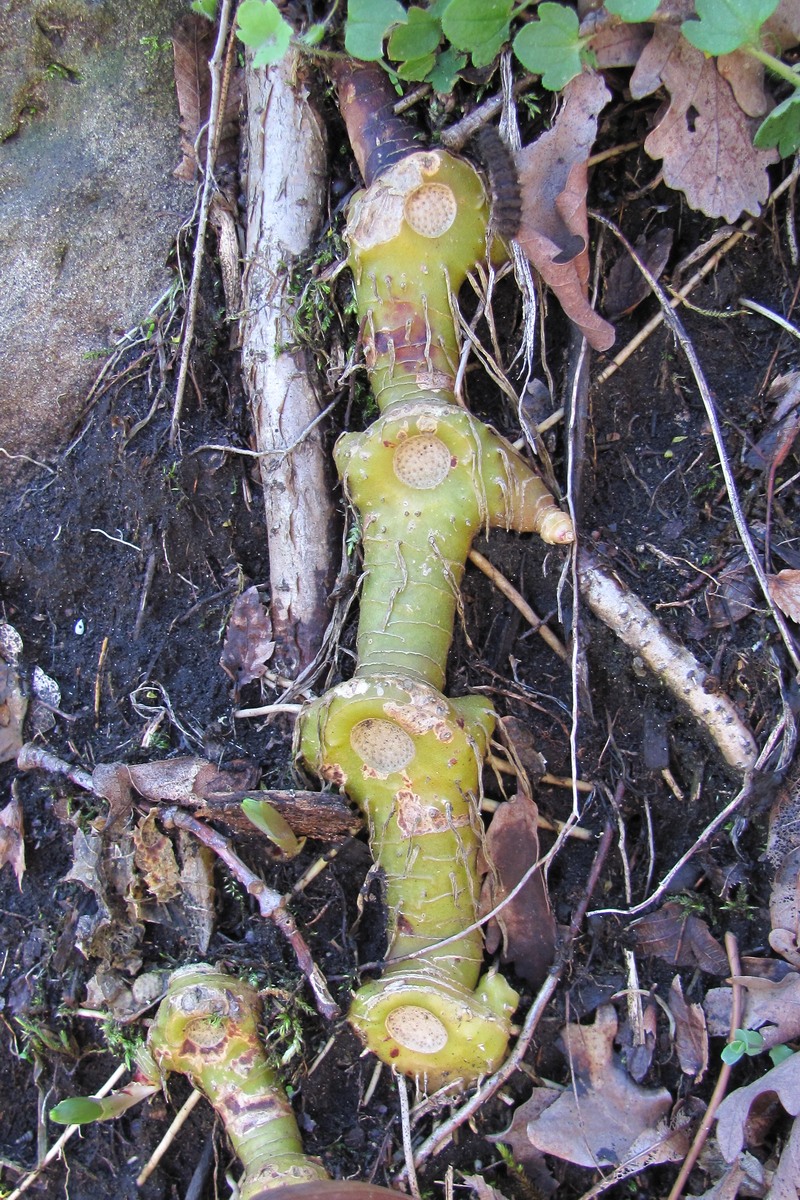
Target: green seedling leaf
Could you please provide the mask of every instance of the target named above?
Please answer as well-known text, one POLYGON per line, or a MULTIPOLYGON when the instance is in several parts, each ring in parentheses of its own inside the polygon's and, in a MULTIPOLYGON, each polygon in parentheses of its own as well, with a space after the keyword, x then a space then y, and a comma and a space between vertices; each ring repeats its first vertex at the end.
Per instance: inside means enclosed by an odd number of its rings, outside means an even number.
POLYGON ((397 69, 397 77, 403 80, 415 82, 425 80, 436 63, 436 54, 428 54, 423 57, 409 60, 402 63, 397 69))
POLYGON ((658 7, 660 0, 606 0, 605 7, 611 13, 618 16, 627 23, 636 23, 649 20, 658 7))
POLYGON ((212 21, 216 20, 217 4, 217 0, 192 0, 190 7, 192 11, 207 18, 212 21))
POLYGON ((761 26, 774 13, 780 0, 696 0, 697 20, 686 20, 681 27, 681 32, 690 44, 708 55, 725 55, 743 46, 759 44, 761 26))
POLYGON ((456 49, 471 53, 474 66, 481 67, 491 63, 509 37, 512 6, 512 0, 484 0, 476 5, 475 0, 452 0, 442 14, 442 27, 446 37, 456 49))
POLYGON ((242 802, 242 810, 253 825, 261 831, 288 857, 294 857, 299 853, 302 844, 297 838, 284 818, 272 805, 265 801, 247 797, 242 802))
POLYGON ((763 1037, 758 1031, 740 1028, 736 1030, 733 1038, 723 1049, 721 1055, 722 1061, 728 1065, 733 1065, 740 1061, 744 1056, 755 1056, 762 1052, 764 1041, 763 1037))
POLYGON ((309 26, 300 39, 304 45, 312 46, 316 46, 320 44, 325 36, 326 32, 326 25, 323 23, 316 23, 309 26))
POLYGON ((439 56, 433 69, 427 77, 432 86, 437 93, 446 94, 451 92, 457 80, 459 72, 466 66, 467 56, 449 45, 439 56))
POLYGON ((787 1059, 791 1057, 794 1053, 790 1047, 784 1044, 772 1047, 768 1052, 769 1056, 774 1066, 778 1066, 787 1059))
POLYGON ((781 157, 791 157, 800 147, 800 90, 792 94, 769 113, 756 132, 753 140, 755 148, 762 149, 777 147, 781 157))
POLYGON ((388 57, 396 62, 407 63, 433 55, 437 48, 442 36, 441 23, 427 11, 413 6, 408 11, 408 19, 406 24, 394 28, 390 35, 387 48, 388 57))
POLYGON ((280 61, 288 49, 293 31, 272 0, 243 0, 237 12, 237 35, 243 43, 254 50, 253 66, 258 67, 270 65, 280 61))
POLYGON ((382 57, 384 40, 394 26, 404 24, 408 18, 406 12, 398 0, 349 0, 345 30, 345 48, 352 56, 363 61, 376 61, 382 57))
POLYGON ((65 1125, 73 1124, 78 1125, 86 1124, 103 1119, 103 1107, 101 1102, 90 1098, 76 1097, 63 1100, 51 1110, 50 1117, 54 1122, 65 1125))
POLYGON ((154 1083, 148 1083, 134 1080, 118 1091, 104 1097, 73 1097, 60 1102, 50 1113, 51 1119, 57 1123, 67 1125, 80 1125, 113 1119, 161 1089, 158 1078, 154 1083))
POLYGON ((543 86, 549 90, 559 91, 573 78, 580 74, 582 69, 582 56, 585 40, 580 38, 578 17, 574 11, 558 4, 546 2, 540 5, 537 11, 539 18, 526 24, 518 33, 513 44, 515 54, 525 68, 535 74, 541 75, 543 86))

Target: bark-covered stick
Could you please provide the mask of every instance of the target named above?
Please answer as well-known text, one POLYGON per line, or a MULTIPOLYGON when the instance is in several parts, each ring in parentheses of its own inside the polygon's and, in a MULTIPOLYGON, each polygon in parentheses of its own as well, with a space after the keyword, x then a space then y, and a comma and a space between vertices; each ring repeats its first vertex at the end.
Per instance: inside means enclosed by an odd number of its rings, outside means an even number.
POLYGON ((329 594, 334 581, 333 548, 336 541, 336 523, 328 459, 318 425, 298 445, 294 444, 318 417, 323 407, 311 381, 312 366, 304 350, 297 347, 290 285, 293 263, 310 248, 323 219, 326 191, 327 153, 322 122, 311 104, 296 52, 290 52, 281 62, 267 69, 247 68, 247 238, 243 284, 244 302, 242 358, 244 381, 252 410, 264 492, 270 562, 271 612, 278 666, 292 678, 314 659, 330 615, 329 594))
POLYGON ((638 597, 598 562, 594 555, 582 549, 579 557, 578 576, 581 593, 596 616, 609 626, 628 647, 637 653, 659 680, 683 703, 704 726, 728 764, 741 772, 747 772, 754 766, 758 753, 754 738, 728 697, 705 688, 707 672, 691 652, 674 640, 638 597))

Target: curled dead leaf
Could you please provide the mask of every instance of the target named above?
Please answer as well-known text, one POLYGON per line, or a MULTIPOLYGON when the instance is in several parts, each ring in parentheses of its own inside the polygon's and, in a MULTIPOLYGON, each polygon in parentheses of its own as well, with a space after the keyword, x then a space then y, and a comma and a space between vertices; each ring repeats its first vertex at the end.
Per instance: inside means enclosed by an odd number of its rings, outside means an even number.
MULTIPOLYGON (((489 953, 494 953, 502 942, 501 960, 505 963, 513 963, 518 973, 535 987, 543 981, 554 957, 556 936, 556 925, 550 906, 543 874, 537 870, 518 893, 489 923, 486 932, 486 945, 489 953)), ((489 865, 481 895, 480 914, 487 913, 508 896, 539 857, 538 812, 536 804, 524 794, 518 794, 498 808, 489 827, 485 843, 485 852, 489 865)))
MULTIPOLYGON (((743 1000, 740 1024, 742 1028, 755 1030, 762 1034, 764 1049, 795 1040, 800 1034, 800 973, 792 970, 778 982, 769 979, 749 976, 735 977, 734 981, 743 988, 743 1000)), ((704 1005, 710 1035, 724 1037, 729 1033, 732 1002, 732 988, 711 988, 705 996, 704 1005)))
POLYGON ((8 863, 14 871, 18 885, 21 889, 23 876, 26 868, 25 859, 23 811, 15 783, 12 787, 12 799, 0 812, 0 868, 8 863))
POLYGON ((238 596, 233 605, 220 661, 220 665, 233 681, 236 692, 248 683, 261 678, 267 669, 266 664, 273 654, 276 644, 272 637, 272 625, 269 614, 261 602, 257 588, 253 586, 238 596))
POLYGON ((680 976, 676 976, 672 981, 669 998, 669 1006, 675 1021, 675 1046, 681 1070, 698 1082, 702 1079, 708 1067, 709 1047, 705 1016, 701 1004, 687 1002, 684 998, 680 976))
POLYGON ((800 1053, 795 1053, 749 1085, 735 1090, 725 1097, 718 1109, 716 1135, 718 1144, 726 1160, 730 1162, 736 1158, 745 1144, 745 1129, 750 1109, 758 1098, 771 1094, 776 1095, 784 1108, 791 1116, 796 1117, 800 1111, 800 1053))
POLYGON ((595 349, 606 350, 614 343, 614 329, 591 306, 586 298, 589 273, 587 192, 588 184, 588 159, 597 133, 597 116, 611 97, 600 75, 584 73, 567 84, 562 93, 564 103, 552 128, 519 153, 518 162, 522 200, 522 220, 517 239, 525 254, 557 297, 563 309, 595 349))
POLYGON ((774 575, 769 575, 768 579, 770 595, 773 601, 782 612, 794 622, 800 624, 800 570, 784 569, 774 575))
POLYGON ((679 903, 671 901, 652 913, 634 922, 631 927, 637 947, 641 953, 657 956, 674 966, 698 966, 707 973, 724 976, 728 973, 728 961, 723 947, 713 936, 704 921, 694 914, 686 912, 679 903))

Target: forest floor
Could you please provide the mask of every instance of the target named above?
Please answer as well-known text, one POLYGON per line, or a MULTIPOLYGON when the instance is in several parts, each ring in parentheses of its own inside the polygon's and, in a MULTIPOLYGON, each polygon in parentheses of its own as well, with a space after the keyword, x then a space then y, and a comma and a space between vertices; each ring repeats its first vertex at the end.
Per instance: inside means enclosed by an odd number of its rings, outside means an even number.
MULTIPOLYGON (((520 1069, 419 1173, 424 1195, 440 1197, 446 1169, 454 1167, 457 1195, 468 1195, 464 1177, 478 1175, 510 1200, 526 1200, 552 1188, 525 1154, 523 1130, 508 1149, 486 1138, 508 1128, 514 1111, 542 1081, 570 1089, 570 1063, 559 1035, 565 1025, 617 1013, 597 1087, 666 1089, 672 1107, 710 1101, 726 1036, 696 1009, 732 974, 724 938, 773 985, 797 971, 771 949, 774 869, 765 849, 777 799, 797 792, 786 764, 768 772, 645 913, 661 922, 637 927, 627 911, 646 900, 743 786, 691 715, 608 627, 559 587, 564 555, 526 536, 498 533, 476 543, 566 644, 579 632, 581 682, 484 575, 469 565, 448 674, 449 694, 480 690, 508 718, 522 759, 543 755, 549 776, 593 785, 579 796, 582 837, 568 839, 551 863, 546 886, 561 930, 584 900, 589 910, 520 1069), (591 899, 584 892, 605 828, 612 834, 591 899), (696 1061, 687 1067, 678 1038, 694 1039, 696 1061), (677 975, 690 1015, 678 1014, 677 975)), ((69 450, 0 497, 0 615, 23 639, 18 671, 27 681, 37 666, 60 686, 53 722, 25 735, 70 764, 142 763, 189 755, 254 763, 264 788, 293 788, 291 717, 235 719, 233 709, 272 701, 280 689, 251 682, 235 702, 219 660, 230 607, 242 589, 269 579, 263 505, 252 460, 203 446, 250 444, 236 351, 229 351, 213 257, 207 262, 192 374, 177 445, 169 444, 171 380, 181 312, 162 312, 105 377, 69 450)), ((135 866, 116 892, 107 860, 85 849, 106 821, 106 806, 96 796, 47 771, 18 772, 11 760, 0 768, 3 803, 18 795, 24 816, 25 868, 19 886, 11 862, 0 871, 0 1107, 2 1195, 12 1191, 59 1133, 46 1114, 64 1096, 92 1094, 112 1073, 172 967, 200 958, 248 976, 266 991, 266 1022, 295 1098, 306 1145, 334 1174, 391 1183, 404 1164, 396 1083, 385 1069, 365 1103, 374 1068, 343 1019, 333 1029, 317 1015, 290 949, 222 865, 213 870, 214 891, 158 902, 135 866)), ((579 533, 700 661, 762 745, 799 702, 791 663, 743 556, 707 416, 682 352, 663 324, 610 375, 613 356, 659 309, 650 296, 616 323, 616 347, 591 359, 579 533)), ((740 304, 743 296, 790 320, 796 292, 793 191, 787 191, 697 286, 681 315, 714 396, 736 485, 759 554, 770 522, 770 570, 799 569, 796 485, 799 452, 791 445, 770 483, 776 397, 769 386, 797 366, 797 336, 740 304)), ((30 1189, 30 1196, 184 1198, 214 1116, 200 1104, 158 1168, 139 1189, 134 1181, 189 1091, 179 1079, 168 1095, 75 1138, 30 1189)), ((381 958, 381 914, 375 887, 359 902, 370 859, 363 835, 340 838, 328 866, 291 900, 292 911, 343 1010, 361 963, 381 958)), ((629 239, 669 230, 673 243, 664 279, 720 229, 660 183, 658 168, 640 149, 628 150, 593 170, 589 205, 618 222, 629 239)), ((277 891, 286 892, 333 843, 309 839, 298 858, 282 861, 259 835, 230 834, 239 852, 277 891)), ((790 1117, 773 1102, 750 1142, 751 1195, 763 1195, 789 1133, 790 1117)), ((553 302, 545 323, 555 410, 572 390, 568 328, 553 302)), ((470 406, 512 440, 519 437, 518 414, 475 370, 470 376, 470 406)), ((565 1200, 584 1195, 609 1171, 609 1159, 592 1168, 551 1152, 547 1169, 565 1200)), ((642 139, 649 111, 617 105, 601 123, 597 151, 642 139)), ((608 1196, 664 1197, 677 1170, 665 1163, 607 1188, 608 1196)), ((495 321, 510 360, 520 333, 518 293, 508 280, 497 289, 495 321)), ((573 810, 572 788, 539 783, 534 797, 544 818, 564 822, 573 810)), ((691 1194, 706 1193, 727 1170, 713 1139, 691 1180, 691 1194)), ((771 1065, 765 1053, 734 1064, 730 1091, 764 1075, 771 1065)), ((557 479, 566 480, 566 434, 563 421, 545 435, 557 479)), ((227 1150, 220 1139, 215 1164, 203 1195, 226 1195, 227 1150)), ((512 777, 486 769, 486 798, 500 802, 514 791, 512 777)), ((351 617, 331 677, 346 677, 354 631, 351 617)), ((525 1015, 535 989, 508 966, 525 1015)), ((619 253, 606 236, 598 250, 602 279, 619 253)), ((421 1142, 442 1112, 420 1114, 413 1135, 421 1142)), ((779 1042, 791 1044, 800 1031, 773 1018, 779 1042)), ((141 823, 155 801, 138 799, 127 821, 141 823)), ((355 403, 348 412, 351 428, 371 420, 355 403)), ((344 405, 335 411, 330 440, 340 431, 344 405)), ((777 188, 789 167, 777 166, 770 182, 777 188)))

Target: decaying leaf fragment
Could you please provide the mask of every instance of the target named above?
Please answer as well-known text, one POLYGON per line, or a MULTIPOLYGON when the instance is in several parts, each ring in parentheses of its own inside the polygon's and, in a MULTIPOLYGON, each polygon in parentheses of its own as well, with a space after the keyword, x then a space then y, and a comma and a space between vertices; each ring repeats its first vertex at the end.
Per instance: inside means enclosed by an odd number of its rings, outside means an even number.
POLYGON ((570 1066, 572 1084, 528 1126, 528 1136, 533 1146, 540 1151, 586 1167, 622 1164, 632 1154, 641 1155, 647 1146, 654 1148, 664 1141, 664 1123, 671 1106, 671 1098, 667 1089, 646 1089, 630 1078, 613 1046, 619 1025, 613 1006, 604 1005, 598 1008, 594 1025, 569 1024, 561 1031, 561 1041, 570 1066))
POLYGON ((171 840, 156 825, 158 810, 152 807, 147 814, 138 822, 133 832, 134 846, 134 864, 141 874, 148 890, 158 902, 163 903, 175 898, 180 893, 180 874, 171 840))
POLYGON ((268 613, 262 604, 256 587, 252 586, 238 596, 233 605, 220 661, 220 665, 233 681, 236 693, 245 685, 262 677, 267 669, 266 664, 272 656, 276 644, 272 637, 272 624, 268 613))
POLYGON ((8 863, 14 871, 20 888, 25 870, 24 828, 22 806, 16 789, 16 785, 12 785, 12 799, 0 812, 0 868, 8 863))
POLYGON ((587 195, 588 181, 588 160, 597 132, 597 116, 611 96, 599 75, 584 73, 571 81, 563 90, 564 104, 552 128, 519 153, 518 163, 522 202, 522 220, 517 239, 526 255, 556 296, 564 310, 596 350, 607 350, 614 343, 614 329, 590 305, 586 295, 589 276, 587 195))
POLYGON ((794 622, 800 624, 800 570, 784 569, 776 574, 768 576, 770 596, 779 609, 794 622))
POLYGON ((718 1109, 716 1135, 718 1144, 727 1161, 734 1161, 745 1144, 746 1124, 752 1105, 761 1097, 774 1094, 788 1113, 795 1117, 800 1113, 800 1053, 794 1053, 777 1066, 768 1071, 749 1085, 735 1090, 725 1097, 718 1109))
POLYGON ((681 1070, 699 1083, 708 1068, 709 1046, 705 1017, 701 1004, 689 1003, 684 998, 681 979, 677 975, 672 981, 669 997, 669 1006, 675 1021, 675 1046, 681 1070))
POLYGON ((661 958, 673 966, 697 967, 711 974, 725 976, 729 969, 727 957, 721 944, 714 938, 705 922, 695 914, 686 911, 678 902, 670 901, 651 913, 634 922, 631 927, 637 948, 641 953, 661 958))
MULTIPOLYGON (((748 976, 734 977, 734 981, 744 990, 740 1024, 742 1028, 757 1031, 761 1034, 765 1050, 794 1040, 800 1036, 800 974, 792 970, 780 981, 748 976)), ((728 987, 709 989, 704 1000, 710 1036, 728 1036, 732 1003, 732 989, 728 987)))
MULTIPOLYGON (((518 974, 536 987, 541 984, 553 960, 556 937, 556 925, 550 906, 543 872, 537 871, 517 894, 487 926, 485 942, 488 953, 493 954, 502 943, 501 962, 514 964, 518 974)), ((536 803, 520 792, 498 808, 489 827, 484 849, 490 868, 484 880, 479 913, 488 912, 508 896, 539 856, 538 811, 536 803)))
POLYGON ((767 167, 778 158, 775 150, 758 150, 752 145, 755 122, 742 111, 727 80, 721 76, 714 59, 706 57, 682 37, 677 26, 658 24, 631 77, 631 93, 636 100, 654 92, 662 82, 670 94, 670 106, 644 143, 647 154, 663 160, 664 179, 668 186, 684 193, 691 207, 733 223, 744 211, 758 217, 769 192, 767 167))

